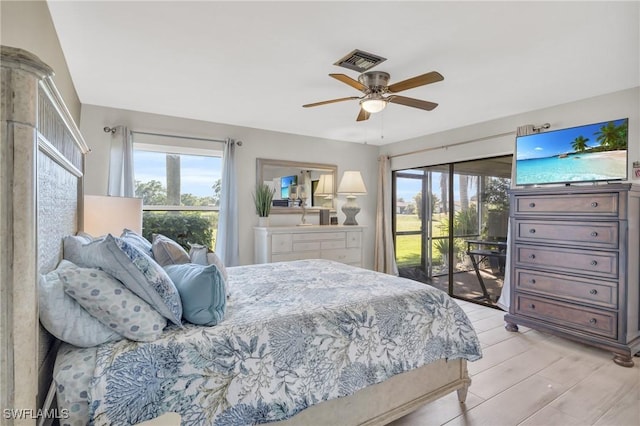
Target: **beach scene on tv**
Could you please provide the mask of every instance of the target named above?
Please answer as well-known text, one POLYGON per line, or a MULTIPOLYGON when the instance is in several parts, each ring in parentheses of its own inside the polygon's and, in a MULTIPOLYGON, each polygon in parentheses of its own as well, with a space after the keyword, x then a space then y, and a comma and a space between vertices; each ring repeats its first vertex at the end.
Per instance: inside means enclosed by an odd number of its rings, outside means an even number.
POLYGON ((518 137, 516 141, 516 185, 595 181, 626 180, 627 167, 628 118, 604 122, 518 137))

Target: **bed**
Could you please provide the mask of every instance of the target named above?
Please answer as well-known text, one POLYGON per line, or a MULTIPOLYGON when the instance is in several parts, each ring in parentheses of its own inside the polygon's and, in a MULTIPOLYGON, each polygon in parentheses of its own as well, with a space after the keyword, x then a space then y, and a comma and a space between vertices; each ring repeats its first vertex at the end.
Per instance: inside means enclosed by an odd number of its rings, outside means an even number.
MULTIPOLYGON (((326 260, 298 261, 228 268, 231 293, 224 322, 212 327, 189 325, 168 327, 159 339, 145 344, 123 340, 102 345, 89 351, 63 347, 56 366, 57 371, 68 369, 92 378, 88 389, 80 389, 73 394, 91 395, 82 411, 89 411, 95 425, 134 424, 157 417, 167 411, 180 413, 183 425, 234 425, 257 424, 289 419, 308 407, 329 400, 349 396, 366 387, 440 360, 459 366, 456 360, 474 360, 481 356, 477 336, 463 311, 444 293, 430 286, 326 260), (86 365, 77 361, 85 358, 86 365)), ((57 379, 63 389, 73 388, 74 381, 57 379)), ((464 377, 460 377, 460 390, 465 387, 464 377)))
MULTIPOLYGON (((23 329, 14 316, 1 317, 13 330, 20 330, 20 336, 2 335, 2 344, 14 354, 37 352, 37 360, 2 357, 2 363, 16 373, 15 377, 2 377, 3 395, 16 395, 3 406, 49 408, 53 390, 58 389, 58 401, 66 392, 83 396, 87 407, 57 407, 61 410, 87 411, 95 424, 134 424, 168 412, 179 412, 182 424, 239 424, 272 422, 269 424, 384 424, 454 390, 463 403, 470 383, 465 362, 481 357, 478 340, 466 316, 448 295, 422 284, 328 261, 307 261, 229 268, 230 296, 225 320, 213 327, 171 325, 155 341, 143 343, 122 340, 84 349, 62 344, 37 326, 37 276, 52 271, 62 258, 62 237, 77 233, 82 217, 82 175, 87 148, 49 77, 51 70, 27 52, 3 47, 3 73, 15 73, 22 79, 31 78, 38 90, 25 93, 25 109, 32 109, 36 136, 30 156, 15 156, 13 161, 25 161, 12 167, 29 190, 15 194, 11 200, 13 210, 25 212, 27 219, 11 236, 15 242, 21 229, 32 242, 3 262, 3 267, 18 258, 37 258, 37 262, 26 262, 22 276, 9 282, 12 300, 2 299, 3 305, 19 302, 27 305, 19 320, 31 325, 23 329), (29 231, 29 216, 38 227, 29 231), (84 384, 78 383, 81 375, 89 378, 84 384), (55 373, 52 367, 57 354, 55 373)), ((25 89, 20 81, 3 78, 3 93, 25 89)))

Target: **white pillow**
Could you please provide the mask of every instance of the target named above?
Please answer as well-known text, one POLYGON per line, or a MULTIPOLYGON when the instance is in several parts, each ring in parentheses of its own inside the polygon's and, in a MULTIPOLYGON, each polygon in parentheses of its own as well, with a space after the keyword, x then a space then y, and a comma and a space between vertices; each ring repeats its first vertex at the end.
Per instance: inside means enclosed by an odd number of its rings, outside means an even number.
POLYGON ((166 325, 166 320, 147 303, 133 293, 120 282, 102 270, 86 268, 71 268, 58 273, 64 284, 65 292, 72 297, 88 312, 103 324, 131 340, 140 341, 152 341, 157 339, 166 325))
POLYGON ((63 238, 63 254, 64 259, 69 261, 77 265, 80 264, 80 260, 82 255, 83 246, 90 243, 95 240, 89 234, 83 233, 79 233, 74 236, 67 236, 63 238))
POLYGON ((193 244, 189 243, 190 249, 189 253, 190 263, 199 264, 199 265, 208 266, 208 247, 203 245, 197 244, 193 244))
POLYGON ((77 267, 72 263, 63 259, 55 270, 45 275, 40 275, 38 288, 39 302, 39 313, 40 321, 46 330, 59 339, 78 347, 91 347, 107 342, 124 339, 121 335, 108 328, 87 312, 72 298, 64 292, 64 286, 57 273, 77 267))

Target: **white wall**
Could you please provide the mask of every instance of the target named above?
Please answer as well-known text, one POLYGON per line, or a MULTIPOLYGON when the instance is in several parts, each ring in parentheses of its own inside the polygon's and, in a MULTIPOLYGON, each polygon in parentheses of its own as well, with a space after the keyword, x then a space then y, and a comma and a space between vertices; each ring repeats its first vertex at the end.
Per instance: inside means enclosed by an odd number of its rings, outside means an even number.
POLYGON ((47 5, 45 1, 11 1, 1 0, 0 5, 0 42, 4 45, 23 49, 37 56, 54 70, 55 74, 53 79, 76 123, 80 122, 80 102, 71 78, 47 5))
MULTIPOLYGON (((85 182, 85 194, 105 195, 107 191, 110 135, 102 130, 106 126, 126 125, 131 130, 220 139, 231 138, 242 141, 243 145, 237 148, 239 201, 240 207, 240 264, 249 264, 253 262, 253 228, 257 223, 252 196, 256 181, 256 158, 265 158, 331 164, 337 165, 339 177, 346 170, 361 170, 369 194, 358 198, 358 202, 362 209, 357 218, 359 224, 367 226, 364 236, 365 257, 364 266, 371 269, 373 265, 373 248, 374 244, 378 147, 288 134, 228 125, 82 104, 80 128, 92 152, 87 155, 85 182)), ((300 215, 271 215, 271 225, 300 223, 300 215)), ((338 208, 338 216, 341 224, 344 220, 344 216, 338 208)), ((344 203, 345 199, 339 196, 338 207, 344 203)), ((314 224, 319 220, 313 217, 314 224)))
POLYGON ((547 122, 551 124, 551 130, 628 117, 629 121, 629 138, 628 149, 629 155, 628 174, 631 182, 639 183, 640 179, 632 177, 632 163, 640 160, 640 86, 635 88, 525 113, 490 121, 387 145, 381 147, 380 153, 393 156, 392 166, 394 170, 504 155, 513 153, 515 145, 515 131, 518 126, 529 124, 540 125, 547 122), (447 148, 439 148, 446 145, 478 139, 488 137, 488 139, 447 148), (514 134, 498 137, 489 136, 512 132, 514 134), (426 148, 436 148, 424 152, 409 154, 426 148))

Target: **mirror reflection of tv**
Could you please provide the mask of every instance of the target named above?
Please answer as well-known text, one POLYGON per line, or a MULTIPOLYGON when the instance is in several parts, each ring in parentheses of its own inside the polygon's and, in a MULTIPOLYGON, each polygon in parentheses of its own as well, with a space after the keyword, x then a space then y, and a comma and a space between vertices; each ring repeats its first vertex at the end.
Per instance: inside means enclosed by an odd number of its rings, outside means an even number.
POLYGON ((627 180, 628 118, 624 118, 569 128, 516 137, 516 185, 530 185, 609 181, 627 180))
POLYGON ((297 175, 294 175, 290 176, 286 176, 281 178, 281 198, 284 199, 288 199, 289 197, 289 192, 290 186, 294 186, 297 185, 297 175))

